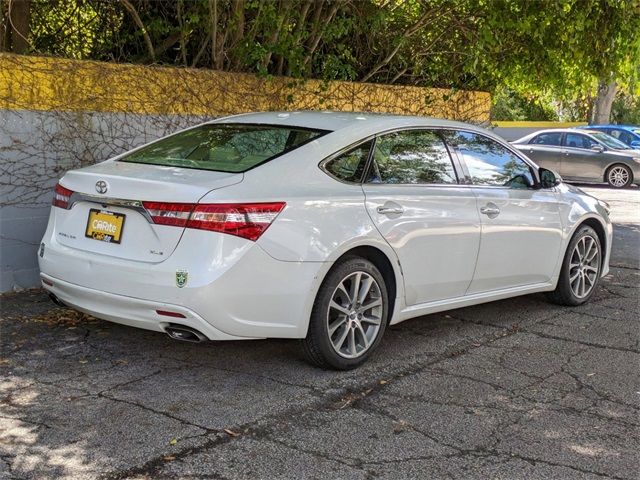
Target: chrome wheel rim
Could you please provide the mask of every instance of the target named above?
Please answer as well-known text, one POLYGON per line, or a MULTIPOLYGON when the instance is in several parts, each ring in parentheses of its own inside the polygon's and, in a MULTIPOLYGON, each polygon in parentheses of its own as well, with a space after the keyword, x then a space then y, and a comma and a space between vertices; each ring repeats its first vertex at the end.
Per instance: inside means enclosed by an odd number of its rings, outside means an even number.
POLYGON ((623 187, 628 183, 629 179, 629 173, 625 168, 620 166, 616 166, 611 169, 608 176, 610 184, 616 187, 623 187))
POLYGON ((375 341, 380 330, 383 314, 383 304, 380 286, 376 280, 366 272, 359 271, 347 275, 338 285, 332 295, 327 314, 327 331, 332 346, 336 353, 345 358, 357 358, 364 354, 375 341))
POLYGON ((579 239, 575 246, 570 259, 569 278, 570 286, 573 293, 577 298, 584 298, 590 294, 594 287, 598 278, 600 262, 600 249, 595 239, 588 234, 579 239))

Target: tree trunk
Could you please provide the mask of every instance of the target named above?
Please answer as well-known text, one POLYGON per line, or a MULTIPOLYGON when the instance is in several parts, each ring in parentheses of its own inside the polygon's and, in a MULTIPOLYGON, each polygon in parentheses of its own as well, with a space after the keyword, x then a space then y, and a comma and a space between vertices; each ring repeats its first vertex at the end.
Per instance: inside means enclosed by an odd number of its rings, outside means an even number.
POLYGON ((617 89, 617 85, 615 80, 609 81, 601 79, 598 85, 598 89, 594 104, 592 124, 598 125, 607 124, 610 122, 610 118, 613 101, 614 101, 617 89))
POLYGON ((31 0, 9 0, 8 4, 9 14, 9 19, 10 41, 11 45, 5 45, 5 48, 19 54, 27 52, 30 46, 28 38, 29 34, 29 30, 31 5, 31 0))

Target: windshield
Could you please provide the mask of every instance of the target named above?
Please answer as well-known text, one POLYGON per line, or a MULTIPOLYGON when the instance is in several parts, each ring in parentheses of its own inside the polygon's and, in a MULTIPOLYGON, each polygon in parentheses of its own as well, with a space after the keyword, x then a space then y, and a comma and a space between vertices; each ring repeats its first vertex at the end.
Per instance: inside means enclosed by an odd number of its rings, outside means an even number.
POLYGON ((124 162, 191 168, 236 173, 244 172, 258 165, 275 158, 327 133, 322 130, 315 130, 298 127, 288 127, 272 125, 234 124, 207 124, 164 138, 119 159, 124 162))
POLYGON ((630 149, 627 145, 620 141, 610 135, 604 133, 598 132, 591 132, 591 135, 600 142, 609 148, 621 150, 625 150, 630 149))

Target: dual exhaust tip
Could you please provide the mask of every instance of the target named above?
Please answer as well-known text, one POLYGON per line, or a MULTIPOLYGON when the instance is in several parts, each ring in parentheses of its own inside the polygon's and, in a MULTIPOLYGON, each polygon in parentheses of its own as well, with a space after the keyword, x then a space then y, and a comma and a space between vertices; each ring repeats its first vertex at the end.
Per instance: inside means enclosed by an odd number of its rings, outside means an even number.
MULTIPOLYGON (((196 343, 208 341, 208 338, 203 334, 197 330, 187 326, 176 324, 169 324, 165 329, 165 331, 169 337, 175 340, 196 343)), ((54 293, 49 293, 49 297, 54 304, 60 307, 67 307, 54 293)))

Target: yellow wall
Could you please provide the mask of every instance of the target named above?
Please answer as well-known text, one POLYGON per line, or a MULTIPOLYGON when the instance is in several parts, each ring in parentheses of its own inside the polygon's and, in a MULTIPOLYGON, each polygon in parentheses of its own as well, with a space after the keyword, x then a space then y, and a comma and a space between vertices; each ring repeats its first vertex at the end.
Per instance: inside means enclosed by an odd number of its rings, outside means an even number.
POLYGON ((19 109, 49 111, 80 111, 125 112, 149 114, 225 115, 252 111, 309 109, 316 110, 366 111, 422 115, 478 122, 489 121, 490 95, 485 92, 457 91, 417 87, 345 82, 340 81, 324 82, 313 80, 302 82, 283 77, 262 79, 253 75, 197 69, 175 68, 83 61, 54 58, 0 54, 0 109, 19 109))

